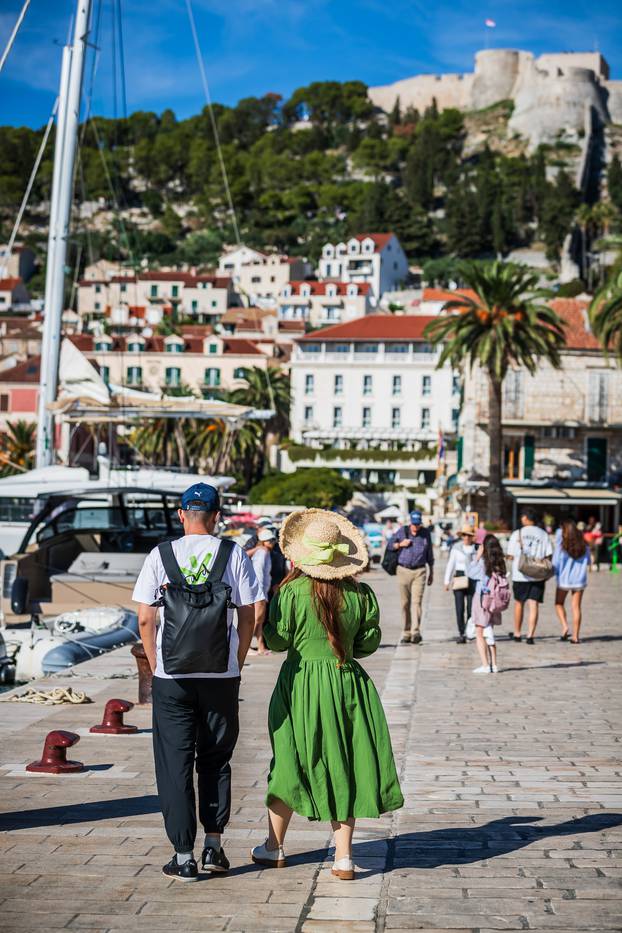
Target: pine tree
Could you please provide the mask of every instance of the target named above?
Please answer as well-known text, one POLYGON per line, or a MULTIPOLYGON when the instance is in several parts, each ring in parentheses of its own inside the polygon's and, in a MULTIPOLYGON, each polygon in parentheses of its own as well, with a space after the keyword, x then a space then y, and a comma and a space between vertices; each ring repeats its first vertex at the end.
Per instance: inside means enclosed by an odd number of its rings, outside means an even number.
POLYGON ((401 123, 401 116, 400 99, 397 95, 394 106, 389 116, 389 126, 392 128, 401 123))
POLYGON ((622 212, 622 165, 617 154, 615 154, 608 169, 607 177, 609 196, 611 201, 618 211, 622 212))

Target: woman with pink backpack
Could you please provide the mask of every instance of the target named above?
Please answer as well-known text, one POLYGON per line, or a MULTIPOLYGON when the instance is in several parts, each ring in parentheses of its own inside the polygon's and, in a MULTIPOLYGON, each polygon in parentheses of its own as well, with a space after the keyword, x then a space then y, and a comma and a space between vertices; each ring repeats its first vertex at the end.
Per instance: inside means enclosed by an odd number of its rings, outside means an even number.
POLYGON ((475 542, 479 547, 474 559, 468 568, 468 576, 477 583, 472 605, 472 621, 475 627, 476 642, 482 664, 472 672, 479 674, 498 673, 494 626, 500 624, 502 612, 509 607, 510 599, 510 591, 505 560, 501 544, 497 538, 483 529, 477 529, 475 542))

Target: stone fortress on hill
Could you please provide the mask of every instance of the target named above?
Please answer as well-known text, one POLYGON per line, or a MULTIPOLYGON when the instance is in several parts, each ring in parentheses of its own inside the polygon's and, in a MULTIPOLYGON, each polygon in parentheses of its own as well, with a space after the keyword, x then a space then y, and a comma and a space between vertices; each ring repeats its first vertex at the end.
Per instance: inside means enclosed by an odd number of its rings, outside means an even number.
POLYGON ((436 100, 438 109, 457 108, 463 111, 478 111, 505 100, 512 100, 513 110, 508 126, 509 131, 527 139, 531 150, 542 143, 552 143, 561 135, 581 134, 585 130, 587 115, 597 116, 602 123, 622 124, 622 81, 609 80, 609 65, 599 52, 575 52, 544 54, 536 58, 529 52, 505 49, 492 49, 476 52, 474 73, 465 74, 419 75, 387 85, 369 88, 369 96, 376 106, 388 112, 392 110, 398 97, 402 111, 411 106, 422 112, 436 100))

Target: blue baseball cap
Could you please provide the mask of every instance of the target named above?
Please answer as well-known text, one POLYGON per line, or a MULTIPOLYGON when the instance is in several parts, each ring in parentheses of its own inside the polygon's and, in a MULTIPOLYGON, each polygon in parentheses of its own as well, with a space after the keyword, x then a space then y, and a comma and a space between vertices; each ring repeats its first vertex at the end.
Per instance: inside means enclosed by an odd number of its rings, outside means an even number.
POLYGON ((186 510, 213 512, 220 510, 220 500, 218 492, 216 488, 204 483, 197 483, 190 487, 182 494, 181 503, 181 509, 186 510))
POLYGON ((421 511, 415 510, 410 513, 410 521, 412 525, 421 525, 423 520, 421 511))

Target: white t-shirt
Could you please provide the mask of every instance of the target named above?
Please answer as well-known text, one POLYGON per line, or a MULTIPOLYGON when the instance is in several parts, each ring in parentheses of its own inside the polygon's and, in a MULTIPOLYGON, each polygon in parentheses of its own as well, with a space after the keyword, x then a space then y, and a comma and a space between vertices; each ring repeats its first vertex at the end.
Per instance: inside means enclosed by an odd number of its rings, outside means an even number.
POLYGON ((251 558, 251 559, 257 578, 263 589, 265 598, 268 597, 271 586, 271 571, 272 567, 271 554, 264 546, 259 546, 251 558))
MULTIPOLYGON (((213 563, 221 542, 219 538, 211 535, 190 534, 172 542, 173 552, 182 572, 187 577, 192 576, 194 582, 201 582, 201 577, 206 578, 209 570, 213 563)), ((231 587, 231 601, 237 606, 250 605, 264 598, 263 590, 253 568, 251 561, 240 546, 235 545, 231 553, 222 580, 231 587)), ((169 582, 157 546, 147 556, 135 585, 132 598, 135 602, 152 605, 160 598, 160 586, 169 582)), ((234 610, 228 610, 228 621, 230 636, 230 646, 228 670, 223 673, 200 673, 169 675, 163 671, 162 648, 163 610, 161 607, 156 639, 157 661, 155 676, 167 679, 202 678, 227 678, 240 676, 237 657, 238 641, 237 629, 233 624, 234 610)))
POLYGON ((522 574, 518 568, 521 551, 530 557, 537 559, 553 556, 553 549, 549 536, 545 530, 534 525, 528 525, 520 528, 520 537, 522 541, 522 549, 518 530, 513 532, 508 542, 507 554, 512 557, 512 581, 517 582, 531 582, 534 578, 522 574))

